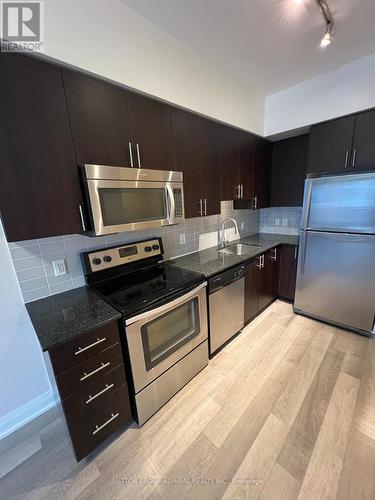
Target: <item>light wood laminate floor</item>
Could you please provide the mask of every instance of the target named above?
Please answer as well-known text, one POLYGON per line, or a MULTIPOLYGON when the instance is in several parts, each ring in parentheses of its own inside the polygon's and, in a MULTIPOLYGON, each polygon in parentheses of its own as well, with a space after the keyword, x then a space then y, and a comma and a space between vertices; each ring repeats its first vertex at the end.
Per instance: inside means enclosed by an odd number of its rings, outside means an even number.
POLYGON ((252 323, 241 334, 210 362, 206 368, 140 429, 135 426, 122 433, 88 459, 76 464, 58 409, 51 410, 0 443, 0 498, 81 498, 106 500, 110 498, 169 499, 196 499, 243 498, 275 500, 291 499, 375 499, 375 339, 369 339, 295 315, 290 305, 277 301, 252 323))

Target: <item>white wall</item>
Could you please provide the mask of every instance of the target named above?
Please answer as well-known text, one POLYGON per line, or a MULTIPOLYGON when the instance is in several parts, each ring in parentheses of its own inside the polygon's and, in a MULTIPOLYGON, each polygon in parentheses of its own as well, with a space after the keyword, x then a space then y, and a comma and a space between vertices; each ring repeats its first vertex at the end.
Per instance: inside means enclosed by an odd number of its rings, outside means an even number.
POLYGON ((53 397, 41 350, 25 307, 2 226, 0 222, 0 362, 0 438, 21 425, 25 423, 53 404, 53 397))
POLYGON ((52 57, 180 105, 242 128, 262 134, 264 121, 264 97, 263 93, 240 83, 236 75, 221 70, 195 52, 130 9, 117 0, 45 0, 45 54, 52 57))
POLYGON ((266 97, 265 110, 265 135, 267 136, 293 129, 369 108, 375 106, 375 53, 369 56, 364 57, 330 72, 266 97))

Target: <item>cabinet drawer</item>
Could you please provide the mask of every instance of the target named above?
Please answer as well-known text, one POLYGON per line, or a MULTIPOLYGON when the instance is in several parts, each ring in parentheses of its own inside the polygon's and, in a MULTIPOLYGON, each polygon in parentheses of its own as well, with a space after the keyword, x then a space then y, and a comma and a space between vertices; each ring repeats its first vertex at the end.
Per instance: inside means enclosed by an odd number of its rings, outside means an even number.
POLYGON ((115 431, 125 424, 132 421, 128 390, 127 385, 123 385, 113 393, 98 404, 91 410, 86 412, 73 422, 68 423, 69 431, 76 457, 78 461, 86 456, 115 431))
POLYGON ((115 391, 122 385, 126 384, 124 365, 121 365, 116 368, 103 375, 97 380, 89 384, 88 386, 62 401, 66 419, 69 420, 73 420, 86 411, 92 409, 93 407, 115 391))
POLYGON ((86 360, 96 354, 119 342, 119 331, 117 321, 113 321, 87 333, 80 335, 71 341, 56 347, 49 351, 51 361, 55 374, 60 373, 86 360))
POLYGON ((115 345, 92 357, 86 361, 56 376, 56 380, 61 399, 64 399, 76 392, 85 388, 89 385, 100 380, 103 376, 114 368, 123 363, 123 358, 120 344, 115 344, 115 345))

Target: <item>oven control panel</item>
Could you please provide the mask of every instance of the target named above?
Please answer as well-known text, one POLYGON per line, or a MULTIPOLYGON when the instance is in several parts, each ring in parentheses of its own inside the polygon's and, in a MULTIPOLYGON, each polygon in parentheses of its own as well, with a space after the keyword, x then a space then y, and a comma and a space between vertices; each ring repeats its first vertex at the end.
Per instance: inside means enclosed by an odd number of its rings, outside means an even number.
POLYGON ((161 241, 157 238, 145 241, 121 245, 109 248, 101 249, 82 254, 85 266, 89 272, 93 273, 101 270, 113 268, 118 266, 148 258, 162 255, 161 241))

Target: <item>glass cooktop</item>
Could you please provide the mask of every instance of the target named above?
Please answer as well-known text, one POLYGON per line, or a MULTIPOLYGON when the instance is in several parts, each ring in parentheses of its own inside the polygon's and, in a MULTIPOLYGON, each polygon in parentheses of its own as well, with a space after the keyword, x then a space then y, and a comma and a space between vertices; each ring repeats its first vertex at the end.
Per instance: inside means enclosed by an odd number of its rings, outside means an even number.
POLYGON ((184 293, 188 288, 192 288, 205 280, 203 276, 177 267, 170 264, 161 264, 152 267, 116 277, 91 287, 112 305, 123 313, 124 316, 128 318, 133 315, 158 306, 184 293))

